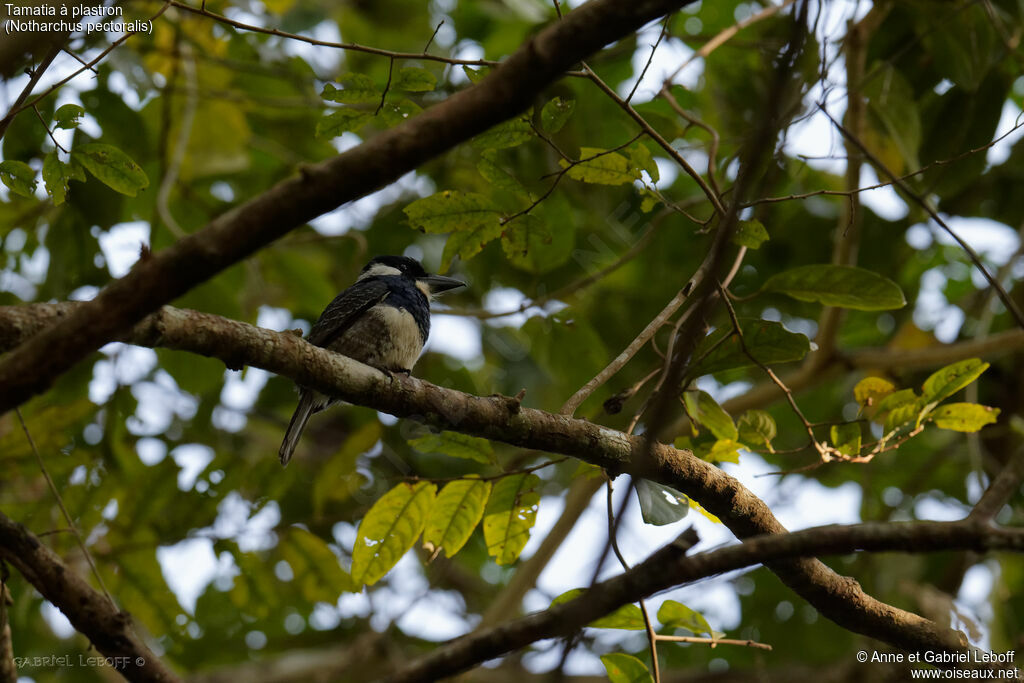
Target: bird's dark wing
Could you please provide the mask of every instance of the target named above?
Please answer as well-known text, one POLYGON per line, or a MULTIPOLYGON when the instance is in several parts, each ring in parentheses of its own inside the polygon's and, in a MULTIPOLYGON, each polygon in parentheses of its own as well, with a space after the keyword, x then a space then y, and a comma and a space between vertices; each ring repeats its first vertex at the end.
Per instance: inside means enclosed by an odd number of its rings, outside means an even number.
POLYGON ((381 302, 387 297, 389 290, 385 282, 371 279, 359 282, 340 293, 325 309, 310 331, 307 341, 317 346, 326 347, 336 338, 350 328, 357 319, 373 306, 381 302))

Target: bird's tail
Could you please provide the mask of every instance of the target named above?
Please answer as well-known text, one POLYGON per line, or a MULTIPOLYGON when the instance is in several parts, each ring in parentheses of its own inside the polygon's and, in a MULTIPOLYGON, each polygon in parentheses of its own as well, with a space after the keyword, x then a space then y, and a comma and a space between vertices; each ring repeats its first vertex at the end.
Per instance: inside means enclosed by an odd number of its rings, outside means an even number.
POLYGON ((279 450, 279 455, 282 465, 287 465, 292 456, 308 420, 314 412, 314 397, 310 392, 302 391, 300 397, 299 403, 292 417, 279 450))

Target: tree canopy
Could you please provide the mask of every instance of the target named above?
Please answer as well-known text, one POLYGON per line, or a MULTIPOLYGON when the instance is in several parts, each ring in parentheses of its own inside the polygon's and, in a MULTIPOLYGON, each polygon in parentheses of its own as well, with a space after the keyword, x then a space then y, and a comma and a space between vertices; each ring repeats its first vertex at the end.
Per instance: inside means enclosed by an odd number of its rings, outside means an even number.
POLYGON ((131 681, 432 681, 466 672, 464 681, 572 681, 907 680, 909 669, 1012 667, 1024 628, 1022 488, 1024 154, 1024 7, 1010 0, 840 2, 707 0, 467 1, 178 0, 39 2, 0 5, 4 106, 0 137, 0 681, 108 680, 113 667, 131 681), (432 336, 411 377, 383 373, 301 341, 321 312, 373 256, 403 253, 468 284, 433 303, 432 336), (314 417, 286 469, 275 455, 296 401, 296 382, 346 401, 314 417))

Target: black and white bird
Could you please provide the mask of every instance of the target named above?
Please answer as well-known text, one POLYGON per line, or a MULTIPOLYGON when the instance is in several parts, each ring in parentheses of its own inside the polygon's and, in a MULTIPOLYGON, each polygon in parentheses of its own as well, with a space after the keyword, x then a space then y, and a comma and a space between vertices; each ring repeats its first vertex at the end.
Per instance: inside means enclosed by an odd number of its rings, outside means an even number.
MULTIPOLYGON (((420 355, 430 330, 430 300, 433 295, 463 286, 463 282, 447 277, 428 274, 417 260, 403 256, 379 256, 367 263, 354 285, 341 292, 324 310, 306 338, 308 342, 334 351, 387 372, 409 373, 420 355)), ((287 464, 311 415, 324 409, 337 400, 310 389, 299 386, 299 404, 292 417, 279 451, 282 464, 287 464)))

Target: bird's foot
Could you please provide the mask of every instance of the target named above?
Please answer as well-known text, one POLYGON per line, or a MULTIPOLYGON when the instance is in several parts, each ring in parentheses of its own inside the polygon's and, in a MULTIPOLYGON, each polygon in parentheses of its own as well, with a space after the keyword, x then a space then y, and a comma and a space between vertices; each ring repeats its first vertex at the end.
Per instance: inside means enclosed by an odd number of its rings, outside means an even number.
POLYGON ((404 368, 378 368, 390 379, 394 379, 395 375, 403 375, 408 378, 411 377, 411 370, 404 368))

